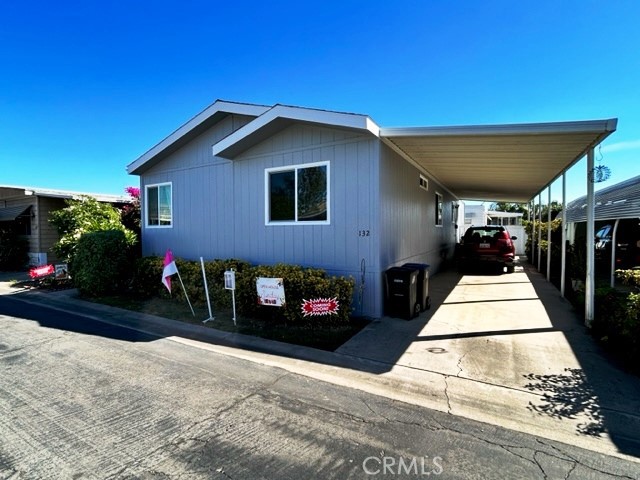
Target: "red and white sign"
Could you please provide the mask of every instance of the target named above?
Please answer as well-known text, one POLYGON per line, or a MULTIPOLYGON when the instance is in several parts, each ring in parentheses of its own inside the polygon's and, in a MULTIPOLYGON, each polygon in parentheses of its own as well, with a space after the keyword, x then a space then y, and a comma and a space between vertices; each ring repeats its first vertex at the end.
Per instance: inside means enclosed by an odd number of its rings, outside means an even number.
POLYGON ((29 274, 32 279, 34 279, 51 275, 55 274, 55 269, 54 265, 50 264, 48 265, 40 266, 29 269, 29 274))
POLYGON ((302 307, 303 316, 337 315, 339 304, 337 297, 332 298, 323 298, 307 300, 303 300, 302 307))

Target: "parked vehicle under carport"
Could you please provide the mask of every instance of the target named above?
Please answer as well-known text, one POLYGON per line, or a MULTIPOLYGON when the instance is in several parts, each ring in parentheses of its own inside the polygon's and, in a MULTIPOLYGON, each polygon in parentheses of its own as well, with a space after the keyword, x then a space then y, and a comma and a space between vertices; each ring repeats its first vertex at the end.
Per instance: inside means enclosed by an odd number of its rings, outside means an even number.
POLYGON ((508 231, 504 226, 487 225, 485 226, 472 226, 468 228, 461 240, 456 249, 456 261, 458 268, 461 272, 473 267, 492 267, 503 271, 505 266, 507 273, 513 273, 515 266, 515 244, 512 242, 518 238, 510 235, 508 231))

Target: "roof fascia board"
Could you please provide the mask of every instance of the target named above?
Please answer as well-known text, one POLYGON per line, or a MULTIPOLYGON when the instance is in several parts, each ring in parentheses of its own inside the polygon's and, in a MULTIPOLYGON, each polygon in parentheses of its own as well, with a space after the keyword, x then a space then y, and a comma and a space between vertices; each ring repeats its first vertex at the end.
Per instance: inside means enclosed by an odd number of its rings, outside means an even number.
POLYGON ((246 149, 242 144, 246 141, 250 142, 251 137, 258 134, 260 130, 264 129, 274 122, 280 120, 286 120, 293 122, 311 123, 329 127, 336 127, 367 131, 378 137, 380 128, 368 116, 288 106, 276 105, 265 113, 212 146, 212 155, 231 159, 246 149))
MULTIPOLYGON (((599 135, 584 149, 554 178, 528 201, 532 201, 558 179, 572 167, 586 156, 589 150, 597 146, 616 130, 617 126, 617 118, 614 119, 604 120, 600 122, 606 122, 606 128, 600 131, 599 135)), ((573 122, 577 124, 581 122, 573 122)))
POLYGON ((0 185, 0 189, 8 189, 15 190, 22 193, 25 196, 32 196, 52 198, 73 199, 79 199, 83 197, 92 197, 101 202, 124 203, 130 203, 132 199, 128 196, 80 192, 61 190, 48 189, 42 188, 5 185, 0 185))
POLYGON ((127 173, 132 174, 138 172, 140 168, 174 144, 190 132, 202 125, 211 118, 220 113, 252 116, 257 117, 268 111, 270 107, 259 105, 230 102, 218 100, 176 130, 133 162, 127 166, 127 173))
POLYGON ((617 118, 585 121, 518 124, 456 126, 422 127, 380 128, 380 137, 442 136, 483 136, 560 134, 594 132, 606 132, 611 133, 617 129, 617 118))

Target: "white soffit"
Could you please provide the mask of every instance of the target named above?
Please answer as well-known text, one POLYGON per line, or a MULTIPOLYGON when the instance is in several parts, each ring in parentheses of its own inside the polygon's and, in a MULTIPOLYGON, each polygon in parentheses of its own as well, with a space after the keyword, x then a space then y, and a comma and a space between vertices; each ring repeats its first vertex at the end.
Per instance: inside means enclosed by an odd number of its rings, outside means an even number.
POLYGON ((567 169, 586 155, 587 151, 602 141, 616 129, 617 119, 591 121, 525 124, 447 127, 382 128, 379 133, 382 140, 397 152, 433 176, 459 198, 473 200, 527 202, 567 169))

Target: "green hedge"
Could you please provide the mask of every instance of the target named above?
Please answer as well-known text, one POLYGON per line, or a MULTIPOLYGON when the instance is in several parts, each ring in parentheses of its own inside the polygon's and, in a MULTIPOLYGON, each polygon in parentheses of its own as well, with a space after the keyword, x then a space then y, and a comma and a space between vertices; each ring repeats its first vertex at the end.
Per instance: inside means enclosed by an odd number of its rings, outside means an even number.
POLYGON ((315 268, 305 268, 297 265, 277 264, 272 266, 256 266, 249 269, 236 276, 236 299, 240 313, 246 316, 274 322, 320 324, 324 325, 331 324, 335 325, 348 323, 351 312, 351 304, 355 281, 351 278, 328 276, 324 270, 315 268), (286 303, 285 307, 276 307, 259 305, 257 299, 256 280, 260 277, 283 279, 286 303), (304 317, 302 310, 303 300, 337 297, 339 306, 337 314, 330 314, 318 316, 304 317))
POLYGON ((105 230, 83 234, 78 240, 74 256, 74 261, 70 266, 70 273, 76 286, 82 294, 90 296, 98 296, 118 292, 124 290, 130 277, 130 267, 131 263, 130 246, 125 233, 120 230, 105 230))
MULTIPOLYGON (((354 280, 350 278, 328 276, 324 270, 284 264, 279 264, 272 266, 252 266, 248 263, 237 259, 208 261, 204 263, 211 302, 214 309, 231 308, 232 293, 224 288, 224 272, 233 268, 236 272, 236 307, 239 314, 248 317, 261 319, 276 323, 339 324, 348 323, 351 310, 351 304, 354 287, 354 280), (260 306, 257 301, 256 281, 257 277, 283 278, 286 301, 285 307, 260 306), (302 299, 329 298, 337 297, 339 304, 338 314, 306 317, 302 313, 302 299)), ((135 263, 131 290, 134 295, 140 298, 149 298, 154 297, 171 298, 179 302, 185 302, 183 291, 176 274, 172 278, 172 293, 171 297, 161 281, 163 266, 163 257, 143 257, 135 263)), ((176 259, 176 265, 189 296, 189 300, 194 304, 205 304, 206 300, 200 262, 176 259)))
POLYGON ((640 286, 640 271, 634 270, 621 271, 617 270, 617 275, 626 284, 631 286, 634 291, 625 292, 607 287, 596 289, 594 301, 594 320, 592 324, 592 335, 608 350, 621 360, 625 367, 640 374, 640 294, 638 290, 640 286))

